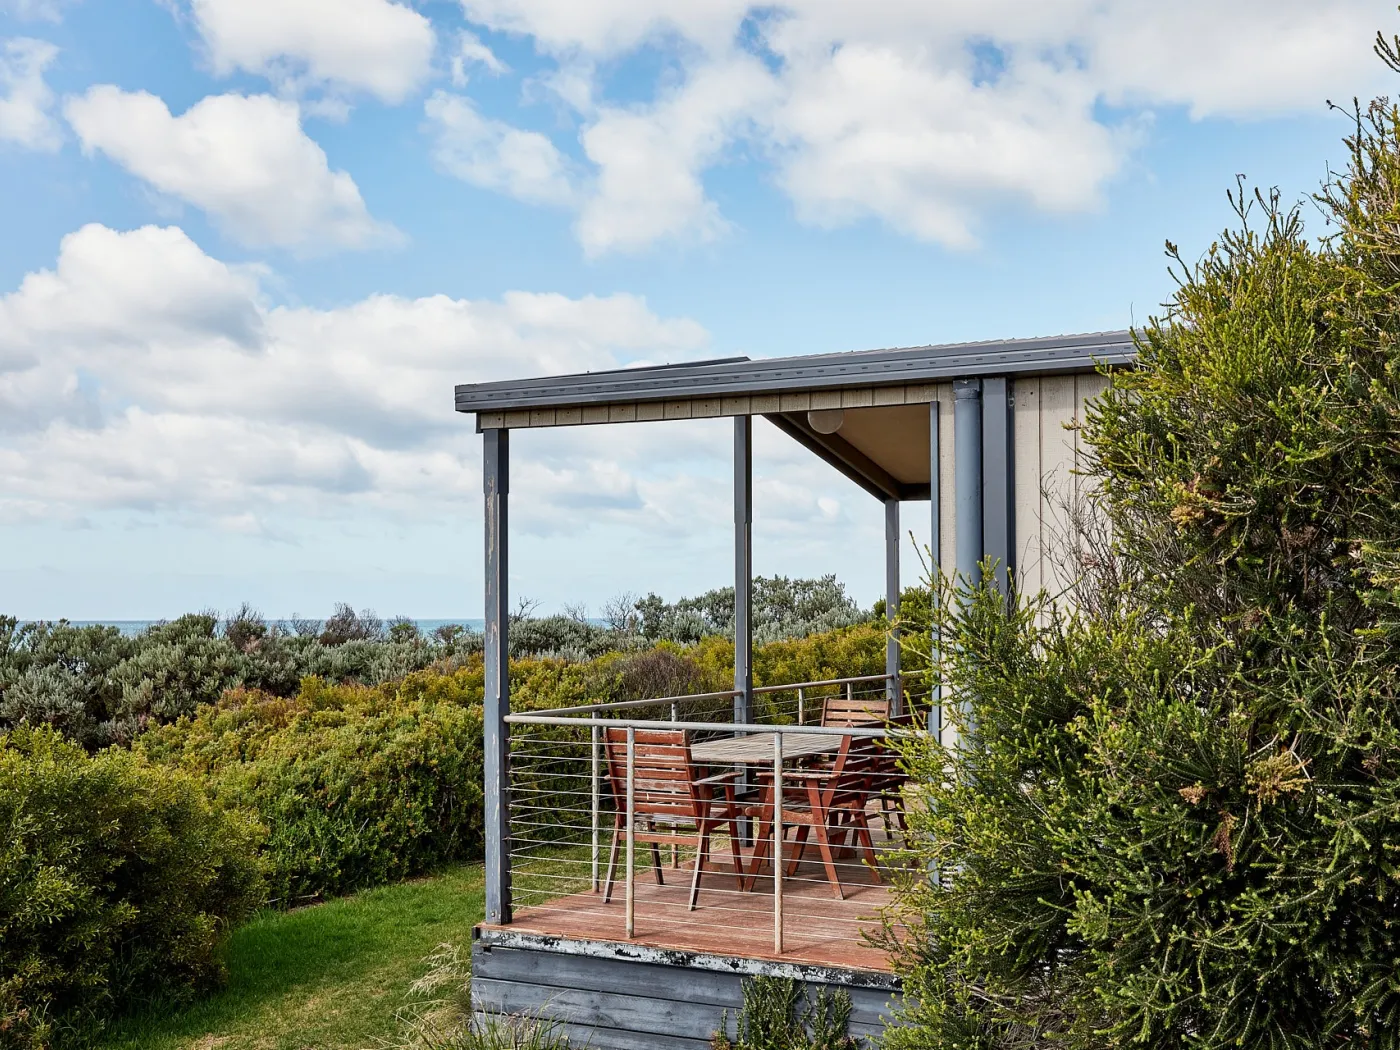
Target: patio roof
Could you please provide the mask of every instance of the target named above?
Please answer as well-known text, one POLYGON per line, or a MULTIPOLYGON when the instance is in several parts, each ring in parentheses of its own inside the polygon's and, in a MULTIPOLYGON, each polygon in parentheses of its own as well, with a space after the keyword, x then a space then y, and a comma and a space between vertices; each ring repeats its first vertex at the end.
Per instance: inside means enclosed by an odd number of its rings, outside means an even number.
POLYGON ((950 381, 1091 372, 1100 366, 1128 364, 1136 352, 1129 331, 758 359, 742 357, 501 382, 456 386, 456 410, 476 413, 478 430, 504 429, 761 415, 877 499, 929 499, 932 485, 930 403, 951 398, 950 381))
MULTIPOLYGON (((575 409, 603 405, 632 405, 688 399, 709 399, 915 384, 988 376, 1035 375, 1093 370, 1098 364, 1116 365, 1131 362, 1135 352, 1130 331, 1110 332, 756 359, 735 357, 680 364, 632 368, 541 378, 458 385, 455 390, 456 410, 461 412, 488 413, 548 409, 575 409)), ((598 417, 588 422, 625 421, 598 417)))

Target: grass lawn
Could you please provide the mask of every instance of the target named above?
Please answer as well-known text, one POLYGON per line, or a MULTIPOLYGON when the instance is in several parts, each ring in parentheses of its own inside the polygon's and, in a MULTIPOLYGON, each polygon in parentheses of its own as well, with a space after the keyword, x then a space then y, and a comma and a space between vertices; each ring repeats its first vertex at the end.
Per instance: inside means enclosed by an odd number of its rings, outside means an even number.
POLYGON ((102 1044, 103 1050, 320 1050, 365 1050, 383 1045, 397 1034, 396 1012, 403 1006, 408 986, 424 972, 423 960, 439 943, 452 942, 468 950, 472 926, 482 919, 484 903, 480 865, 453 868, 432 877, 375 889, 292 912, 266 912, 235 932, 230 942, 228 987, 215 995, 177 1012, 128 1020, 102 1044))

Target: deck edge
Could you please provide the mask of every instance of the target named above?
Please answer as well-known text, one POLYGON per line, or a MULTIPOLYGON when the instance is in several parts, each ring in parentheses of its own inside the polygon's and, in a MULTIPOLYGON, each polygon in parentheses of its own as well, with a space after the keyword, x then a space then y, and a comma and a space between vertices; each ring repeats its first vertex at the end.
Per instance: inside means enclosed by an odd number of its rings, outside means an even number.
POLYGON ((837 984, 895 992, 902 990, 902 981, 892 973, 856 967, 837 967, 804 963, 791 963, 626 942, 580 939, 483 924, 473 928, 473 941, 485 948, 496 946, 694 969, 746 976, 780 976, 817 984, 837 984))

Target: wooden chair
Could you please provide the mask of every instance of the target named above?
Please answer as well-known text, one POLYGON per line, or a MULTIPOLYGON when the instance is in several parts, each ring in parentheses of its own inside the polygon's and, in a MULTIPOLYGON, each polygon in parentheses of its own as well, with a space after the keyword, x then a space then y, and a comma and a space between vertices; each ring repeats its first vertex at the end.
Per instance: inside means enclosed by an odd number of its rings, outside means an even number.
MULTIPOLYGON (((737 773, 729 772, 710 777, 691 757, 689 732, 679 730, 636 730, 634 738, 633 787, 634 842, 649 844, 656 883, 664 885, 659 844, 695 846, 697 853, 689 897, 689 910, 696 908, 700 878, 710 851, 712 832, 727 823, 736 880, 742 890, 744 869, 740 851, 738 824, 739 813, 732 794, 737 773)), ((611 901, 620 844, 627 836, 627 729, 608 726, 605 730, 604 745, 609 782, 615 806, 614 826, 604 891, 604 903, 611 901)))
POLYGON ((793 853, 788 861, 786 876, 794 874, 804 854, 809 836, 815 840, 836 899, 845 899, 832 848, 843 846, 848 836, 863 852, 876 882, 880 881, 866 807, 870 797, 870 785, 877 756, 875 739, 845 736, 833 762, 827 768, 784 771, 782 828, 774 830, 773 779, 771 771, 758 774, 761 791, 761 802, 744 807, 744 813, 759 822, 746 889, 756 882, 761 865, 771 852, 773 834, 784 835, 788 825, 797 827, 793 853))
POLYGON ((884 723, 889 718, 890 706, 888 697, 884 695, 849 696, 843 692, 836 696, 827 697, 823 704, 821 725, 833 727, 849 727, 884 723))

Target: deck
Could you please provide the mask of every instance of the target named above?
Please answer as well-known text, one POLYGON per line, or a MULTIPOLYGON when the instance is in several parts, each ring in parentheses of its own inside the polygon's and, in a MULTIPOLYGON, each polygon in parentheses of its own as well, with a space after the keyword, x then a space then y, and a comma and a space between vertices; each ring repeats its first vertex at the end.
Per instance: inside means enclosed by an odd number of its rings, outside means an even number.
POLYGON ((866 869, 850 862, 840 865, 845 900, 836 899, 819 863, 804 860, 797 872, 784 881, 783 953, 775 952, 771 875, 760 876, 750 892, 738 892, 733 876, 724 871, 703 874, 697 909, 687 910, 690 874, 686 866, 665 869, 665 885, 656 886, 650 868, 637 867, 634 938, 625 938, 625 909, 622 886, 616 887, 612 900, 604 905, 601 893, 577 892, 518 909, 510 926, 487 928, 588 941, 624 942, 652 948, 712 953, 767 962, 887 972, 891 969, 887 954, 865 938, 880 931, 880 912, 892 899, 887 885, 877 884, 866 869))

